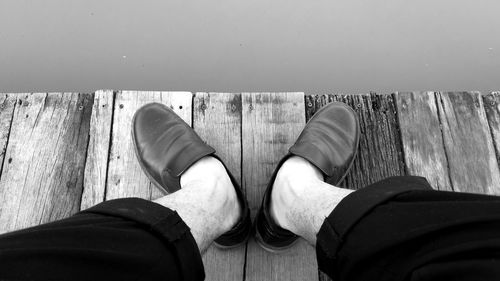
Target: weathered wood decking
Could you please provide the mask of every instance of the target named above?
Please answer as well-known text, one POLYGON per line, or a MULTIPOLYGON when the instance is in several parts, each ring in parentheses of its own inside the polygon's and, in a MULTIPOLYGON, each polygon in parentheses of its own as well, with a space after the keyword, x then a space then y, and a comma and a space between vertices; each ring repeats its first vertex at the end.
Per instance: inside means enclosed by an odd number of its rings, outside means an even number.
MULTIPOLYGON (((163 195, 148 180, 137 163, 131 146, 130 127, 132 115, 142 105, 149 102, 161 102, 170 106, 210 144, 214 146, 231 171, 242 184, 255 216, 268 180, 276 164, 296 138, 305 123, 319 108, 332 101, 339 100, 352 106, 358 114, 362 130, 359 153, 352 170, 344 182, 344 187, 356 189, 392 175, 420 175, 426 177, 435 189, 492 194, 500 194, 500 176, 498 153, 500 146, 500 92, 483 95, 474 92, 448 93, 437 92, 347 95, 314 95, 299 93, 246 93, 238 94, 170 92, 98 91, 90 94, 66 93, 0 94, 0 233, 61 219, 105 200, 130 196, 153 199, 163 195)), ((225 252, 211 247, 204 257, 207 280, 328 280, 323 274, 318 275, 314 249, 302 241, 288 253, 279 256, 265 252, 252 240, 247 246, 225 252)))

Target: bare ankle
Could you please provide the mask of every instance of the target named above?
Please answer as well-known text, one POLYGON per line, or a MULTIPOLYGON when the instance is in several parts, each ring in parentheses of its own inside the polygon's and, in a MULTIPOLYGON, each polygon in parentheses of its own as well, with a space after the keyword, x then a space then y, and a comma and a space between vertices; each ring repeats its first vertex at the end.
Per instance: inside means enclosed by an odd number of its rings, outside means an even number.
POLYGON ((212 157, 204 157, 196 162, 186 171, 181 176, 181 190, 156 200, 156 202, 177 211, 186 224, 190 227, 192 233, 201 251, 205 250, 210 242, 230 229, 235 225, 242 213, 235 189, 222 163, 218 160, 212 157))
POLYGON ((295 230, 288 214, 288 211, 295 206, 297 201, 300 202, 305 195, 304 193, 310 192, 310 189, 315 187, 318 183, 323 181, 323 176, 319 170, 306 160, 300 157, 295 156, 290 158, 283 164, 278 172, 274 182, 271 197, 271 204, 270 209, 271 215, 278 225, 293 232, 295 230))
POLYGON ((310 163, 304 163, 304 159, 294 159, 290 158, 293 162, 283 164, 283 171, 279 171, 273 186, 270 209, 271 215, 278 225, 304 238, 310 243, 315 245, 316 241, 316 236, 324 220, 333 210, 338 203, 348 194, 353 191, 336 187, 328 184, 324 182, 322 174, 310 163))

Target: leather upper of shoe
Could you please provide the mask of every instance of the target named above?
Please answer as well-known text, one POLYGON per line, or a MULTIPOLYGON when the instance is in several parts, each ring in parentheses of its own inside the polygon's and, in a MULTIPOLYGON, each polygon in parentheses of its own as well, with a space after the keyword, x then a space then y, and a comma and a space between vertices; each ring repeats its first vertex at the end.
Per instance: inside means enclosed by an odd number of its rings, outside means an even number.
POLYGON ((204 156, 215 153, 215 150, 204 142, 178 115, 164 105, 156 103, 152 103, 144 106, 136 112, 133 122, 133 136, 135 139, 136 151, 144 167, 155 181, 169 192, 173 192, 180 189, 179 176, 195 162, 204 156))
POLYGON ((296 155, 304 158, 310 162, 322 172, 325 178, 325 182, 335 185, 339 184, 346 174, 354 159, 357 151, 360 135, 360 129, 355 112, 348 106, 342 103, 337 102, 333 102, 319 110, 308 122, 294 144, 289 150, 289 153, 282 158, 276 168, 272 175, 262 201, 262 205, 257 216, 256 227, 261 239, 271 247, 279 248, 291 245, 298 237, 291 232, 278 226, 271 216, 270 211, 270 204, 272 188, 278 171, 284 162, 290 157, 296 155))

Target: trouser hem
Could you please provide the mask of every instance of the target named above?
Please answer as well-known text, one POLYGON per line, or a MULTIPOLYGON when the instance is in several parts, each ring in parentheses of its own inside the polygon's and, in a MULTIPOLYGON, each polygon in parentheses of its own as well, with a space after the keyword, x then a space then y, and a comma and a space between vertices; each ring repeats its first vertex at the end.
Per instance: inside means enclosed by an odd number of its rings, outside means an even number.
POLYGON ((177 212, 154 202, 138 198, 123 198, 106 201, 85 210, 79 213, 92 213, 123 218, 134 221, 144 226, 151 232, 161 237, 174 251, 177 258, 177 263, 182 273, 184 280, 204 280, 204 271, 202 259, 196 242, 189 229, 177 212))
POLYGON ((336 263, 337 255, 342 246, 344 238, 355 225, 379 205, 384 203, 401 194, 414 190, 427 190, 432 188, 425 178, 413 176, 396 176, 379 181, 349 194, 340 202, 325 220, 317 234, 316 251, 319 269, 331 276, 333 275, 333 269, 332 265, 336 263))

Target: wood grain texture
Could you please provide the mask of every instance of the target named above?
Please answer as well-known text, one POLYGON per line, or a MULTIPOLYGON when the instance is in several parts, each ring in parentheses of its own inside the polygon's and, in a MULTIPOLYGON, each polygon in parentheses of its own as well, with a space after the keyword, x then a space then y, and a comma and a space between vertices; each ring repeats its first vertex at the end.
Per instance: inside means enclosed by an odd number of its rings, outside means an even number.
POLYGON ((111 132, 113 109, 113 103, 114 95, 112 90, 102 90, 95 92, 90 125, 90 138, 87 153, 87 157, 84 175, 84 180, 83 191, 80 209, 83 210, 93 206, 103 201, 105 197, 105 187, 106 183, 111 132))
POLYGON ((18 94, 6 94, 0 93, 0 178, 1 176, 1 172, 4 162, 4 158, 8 141, 14 109, 16 104, 18 94))
MULTIPOLYGON (((223 160, 229 170, 241 185, 241 94, 215 93, 196 93, 193 102, 193 126, 198 135, 216 150, 216 154, 223 160)), ((245 252, 245 247, 239 247, 228 250, 220 250, 212 245, 205 253, 203 257, 203 262, 205 266, 206 280, 211 281, 228 281, 243 280, 244 276, 245 252)))
POLYGON ((452 189, 449 177, 448 168, 448 164, 445 152, 437 108, 435 94, 434 92, 407 92, 394 94, 396 99, 399 124, 404 151, 405 162, 407 169, 409 175, 413 175, 426 177, 429 182, 434 189, 451 191, 452 189))
POLYGON ((438 109, 443 132, 444 145, 448 159, 449 171, 451 183, 454 191, 493 194, 500 194, 500 174, 489 126, 483 104, 483 100, 479 92, 448 92, 446 93, 437 93, 436 97, 438 101, 438 109))
POLYGON ((27 227, 67 217, 79 211, 79 207, 83 183, 86 150, 88 142, 90 119, 94 94, 62 93, 37 93, 18 97, 18 102, 15 108, 11 131, 5 157, 6 162, 3 168, 0 184, 0 226, 4 232, 27 227))
MULTIPOLYGON (((306 96, 306 119, 308 120, 322 107, 329 103, 336 101, 345 103, 352 107, 356 112, 360 123, 361 134, 357 157, 354 161, 353 166, 341 186, 350 189, 357 189, 361 188, 390 176, 398 176, 406 174, 401 144, 401 140, 397 123, 396 107, 393 95, 380 95, 372 93, 373 94, 347 95, 338 94, 324 95, 310 95, 306 96)), ((326 274, 320 272, 320 280, 324 281, 331 280, 326 274)))
POLYGON ((487 118, 492 136, 493 142, 495 149, 497 161, 498 163, 500 160, 500 152, 499 154, 500 148, 500 92, 493 92, 483 96, 483 102, 487 118))
MULTIPOLYGON (((305 124, 304 107, 304 98, 303 93, 242 93, 242 137, 243 141, 242 152, 243 159, 242 168, 243 185, 254 217, 261 203, 262 197, 270 177, 280 159, 287 153, 288 149, 295 141, 305 124)), ((310 246, 302 239, 284 254, 271 254, 260 248, 252 237, 247 246, 246 280, 318 280, 316 256, 314 248, 310 246)))
POLYGON ((162 103, 170 107, 187 123, 191 126, 192 100, 192 93, 188 92, 151 92, 121 91, 116 94, 113 118, 111 151, 109 159, 108 170, 108 176, 106 192, 106 200, 128 197, 137 197, 147 199, 156 199, 164 194, 152 184, 142 170, 136 157, 133 146, 131 135, 131 124, 134 113, 143 105, 153 102, 162 103))

